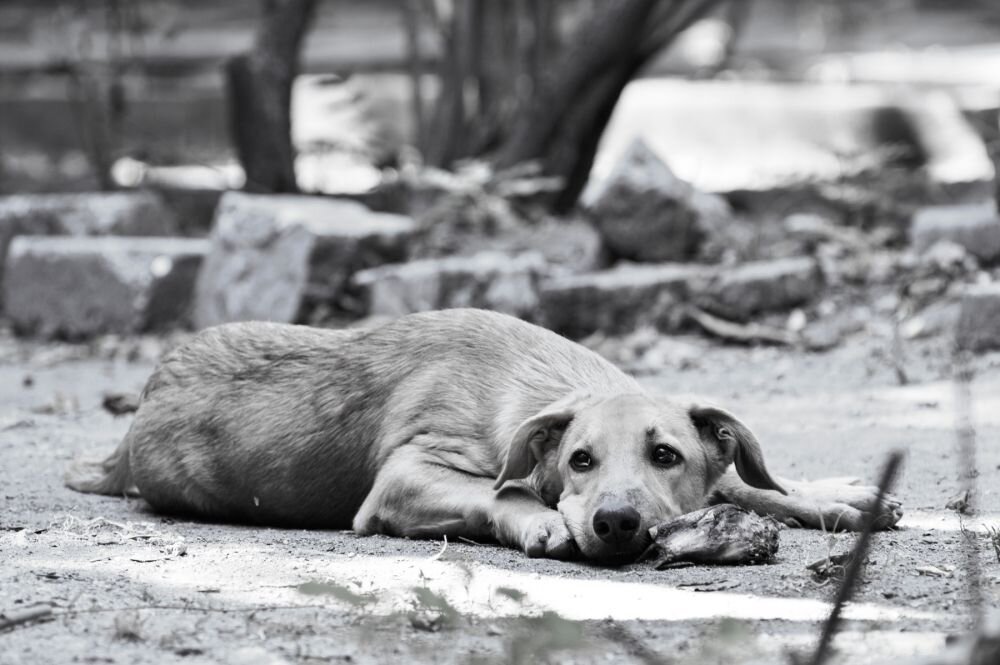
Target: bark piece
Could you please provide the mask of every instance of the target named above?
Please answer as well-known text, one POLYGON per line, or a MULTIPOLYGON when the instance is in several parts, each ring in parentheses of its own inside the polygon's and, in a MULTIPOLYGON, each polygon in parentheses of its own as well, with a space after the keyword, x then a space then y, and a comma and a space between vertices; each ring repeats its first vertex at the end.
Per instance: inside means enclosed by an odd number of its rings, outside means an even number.
POLYGON ((779 540, 777 523, 772 519, 763 517, 732 504, 720 504, 680 516, 650 529, 654 542, 640 559, 649 560, 655 569, 662 569, 674 563, 683 562, 724 565, 760 564, 770 561, 778 550, 779 540))

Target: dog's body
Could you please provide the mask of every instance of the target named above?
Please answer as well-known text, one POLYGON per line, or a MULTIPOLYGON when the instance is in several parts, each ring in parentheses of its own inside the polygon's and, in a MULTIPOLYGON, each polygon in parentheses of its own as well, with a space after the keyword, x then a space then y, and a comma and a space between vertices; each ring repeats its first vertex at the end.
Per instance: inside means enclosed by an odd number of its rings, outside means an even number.
POLYGON ((408 316, 376 328, 334 331, 266 323, 231 324, 208 329, 166 356, 148 382, 131 428, 117 451, 97 468, 77 467, 66 480, 73 489, 107 494, 140 493, 155 509, 216 519, 291 527, 352 528, 359 532, 421 537, 459 536, 496 539, 534 555, 571 556, 578 548, 591 559, 633 554, 645 543, 645 528, 663 519, 701 507, 714 491, 750 508, 809 525, 841 517, 841 527, 857 528, 864 510, 876 508, 889 524, 899 519, 898 502, 873 507, 873 489, 819 484, 809 492, 794 483, 789 495, 767 474, 755 438, 736 418, 714 407, 677 403, 647 395, 634 380, 592 352, 549 331, 503 315, 476 310, 452 310, 408 316), (739 475, 726 469, 734 459, 739 475))

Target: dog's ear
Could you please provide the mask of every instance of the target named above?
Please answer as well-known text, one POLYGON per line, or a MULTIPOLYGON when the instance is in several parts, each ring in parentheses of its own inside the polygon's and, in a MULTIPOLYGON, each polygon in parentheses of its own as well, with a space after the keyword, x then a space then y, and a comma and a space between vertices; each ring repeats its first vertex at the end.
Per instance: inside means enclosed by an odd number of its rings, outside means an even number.
POLYGON ((740 477, 750 486, 761 489, 778 491, 783 494, 788 494, 770 475, 765 464, 759 442, 747 426, 726 410, 711 405, 695 404, 689 408, 689 415, 703 442, 718 449, 726 462, 733 462, 740 477))
POLYGON ((506 460, 493 489, 498 489, 508 480, 525 478, 530 474, 537 464, 543 460, 546 450, 560 441, 563 433, 575 416, 583 401, 583 396, 573 394, 550 405, 536 414, 523 421, 518 427, 509 443, 506 460))

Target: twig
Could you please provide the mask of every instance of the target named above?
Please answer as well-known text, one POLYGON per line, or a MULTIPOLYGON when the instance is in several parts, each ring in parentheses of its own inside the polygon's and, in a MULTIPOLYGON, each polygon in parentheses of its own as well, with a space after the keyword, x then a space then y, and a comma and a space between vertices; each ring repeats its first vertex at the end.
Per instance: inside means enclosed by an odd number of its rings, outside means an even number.
POLYGON ((894 482, 904 454, 899 451, 894 451, 890 455, 882 472, 873 510, 867 515, 860 535, 852 552, 852 558, 845 573, 843 582, 838 590, 830 616, 825 623, 815 652, 810 665, 822 665, 829 656, 830 644, 839 627, 843 607, 851 598, 864 567, 868 549, 878 515, 878 509, 894 482))
POLYGON ((429 556, 429 560, 439 560, 445 553, 448 546, 448 542, 446 534, 443 538, 443 543, 441 549, 435 554, 430 557, 429 556))
POLYGON ((304 609, 326 609, 330 605, 320 604, 288 605, 271 605, 236 608, 214 607, 205 607, 190 605, 149 604, 136 606, 103 608, 69 609, 51 613, 53 617, 122 612, 131 612, 149 610, 154 610, 229 614, 233 613, 248 612, 252 613, 270 611, 282 611, 304 609))
POLYGON ((906 386, 911 382, 906 371, 906 363, 903 345, 903 340, 900 328, 900 323, 898 319, 893 321, 892 338, 890 352, 890 359, 898 384, 902 386, 906 386))
POLYGON ((620 622, 613 619, 608 619, 603 630, 604 635, 610 640, 623 646, 630 655, 647 665, 661 665, 667 661, 645 643, 640 637, 636 635, 620 622))
MULTIPOLYGON (((973 517, 976 511, 977 498, 976 481, 976 435, 972 412, 971 384, 973 373, 968 352, 960 350, 954 355, 953 368, 954 374, 956 431, 959 467, 960 490, 966 498, 964 514, 973 517)), ((977 533, 971 532, 962 538, 962 545, 965 561, 965 579, 972 618, 973 630, 979 630, 982 624, 982 611, 983 603, 978 543, 979 537, 977 533)))
POLYGON ((735 342, 746 344, 757 342, 785 345, 795 345, 798 340, 796 336, 786 330, 754 323, 743 324, 730 321, 712 315, 694 306, 689 305, 686 309, 687 316, 712 335, 735 342))
POLYGON ((41 619, 47 618, 53 615, 52 606, 43 604, 21 610, 0 613, 0 631, 2 631, 21 625, 41 619))

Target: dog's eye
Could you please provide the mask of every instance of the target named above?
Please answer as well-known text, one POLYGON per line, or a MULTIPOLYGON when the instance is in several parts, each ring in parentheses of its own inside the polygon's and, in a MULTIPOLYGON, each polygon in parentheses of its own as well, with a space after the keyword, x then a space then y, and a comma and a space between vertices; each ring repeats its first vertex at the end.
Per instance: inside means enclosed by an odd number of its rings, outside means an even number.
POLYGON ((593 463, 591 456, 586 451, 578 450, 571 455, 570 462, 570 466, 576 471, 585 471, 590 469, 593 463))
POLYGON ((657 445, 652 452, 652 460, 656 465, 667 467, 673 466, 681 461, 680 455, 674 450, 668 446, 664 445, 657 445))

